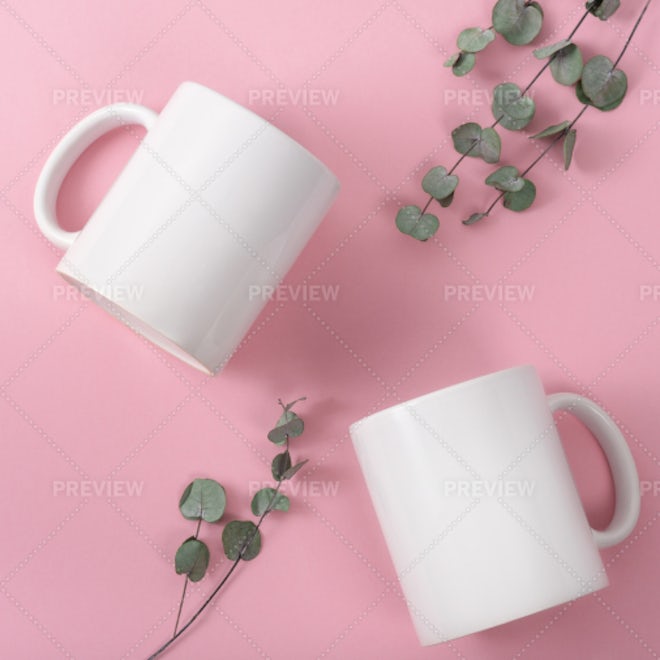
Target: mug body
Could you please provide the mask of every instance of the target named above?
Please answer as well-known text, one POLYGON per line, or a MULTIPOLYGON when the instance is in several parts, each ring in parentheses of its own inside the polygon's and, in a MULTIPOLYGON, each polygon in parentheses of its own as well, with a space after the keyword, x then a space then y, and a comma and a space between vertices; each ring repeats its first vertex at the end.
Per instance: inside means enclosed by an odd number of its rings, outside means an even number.
POLYGON ((349 431, 421 644, 427 645, 446 641, 534 613, 605 587, 608 583, 602 562, 567 463, 539 377, 533 367, 522 366, 468 381, 381 411, 354 424, 349 431))
POLYGON ((269 297, 255 294, 264 288, 277 286, 321 221, 338 191, 338 180, 319 160, 266 120, 200 84, 185 82, 177 89, 56 269, 63 277, 82 288, 115 315, 154 342, 196 367, 212 374, 225 364, 269 297))

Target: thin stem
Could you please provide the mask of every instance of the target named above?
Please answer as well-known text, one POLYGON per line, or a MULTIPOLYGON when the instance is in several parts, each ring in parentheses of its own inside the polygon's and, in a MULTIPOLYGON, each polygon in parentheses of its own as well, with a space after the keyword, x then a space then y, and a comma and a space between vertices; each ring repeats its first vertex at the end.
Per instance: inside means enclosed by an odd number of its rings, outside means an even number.
MULTIPOLYGON (((245 551, 249 546, 257 533, 266 516, 272 511, 272 507, 277 497, 283 481, 279 481, 271 497, 267 507, 258 520, 254 531, 244 542, 238 556, 234 561, 220 582, 191 618, 166 642, 150 656, 148 660, 152 660, 158 656, 164 651, 186 631, 214 599, 217 594, 225 584, 235 570, 242 559, 245 551)), ((288 452, 289 444, 289 440, 287 437, 286 446, 288 452)))
POLYGON ((182 593, 180 601, 176 620, 174 628, 173 636, 176 636, 180 619, 188 585, 189 579, 188 575, 186 575, 185 579, 182 593))
MULTIPOLYGON (((190 576, 186 575, 183 589, 179 605, 176 621, 175 620, 174 633, 172 634, 176 635, 178 627, 186 594, 188 584, 190 576)), ((198 521, 196 530, 193 538, 197 539, 200 531, 202 519, 201 520, 201 516, 198 521)))
POLYGON ((640 24, 642 19, 648 8, 650 4, 651 0, 647 0, 633 28, 626 41, 622 50, 612 66, 613 71, 614 70, 622 58, 626 51, 634 35, 640 24))

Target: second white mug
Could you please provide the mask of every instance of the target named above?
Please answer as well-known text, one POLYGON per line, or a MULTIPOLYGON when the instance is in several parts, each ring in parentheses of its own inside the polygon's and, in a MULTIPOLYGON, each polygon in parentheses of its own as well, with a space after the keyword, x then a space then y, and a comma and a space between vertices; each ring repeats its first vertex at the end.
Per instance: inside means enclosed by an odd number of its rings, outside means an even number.
POLYGON ((524 366, 495 373, 434 392, 377 413, 354 424, 349 431, 421 644, 430 645, 505 623, 606 587, 608 582, 598 549, 620 543, 634 529, 640 510, 639 481, 632 455, 619 429, 600 406, 576 394, 555 394, 547 397, 534 367, 524 366), (590 529, 551 414, 560 409, 574 414, 594 433, 609 461, 615 485, 616 505, 613 520, 604 531, 590 529))

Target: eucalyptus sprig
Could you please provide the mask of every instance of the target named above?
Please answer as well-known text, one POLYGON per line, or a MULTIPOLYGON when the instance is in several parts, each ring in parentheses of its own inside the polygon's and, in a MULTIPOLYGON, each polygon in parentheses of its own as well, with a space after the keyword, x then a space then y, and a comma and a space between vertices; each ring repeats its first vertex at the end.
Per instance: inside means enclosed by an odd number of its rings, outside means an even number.
MULTIPOLYGON (((492 173, 486 178, 485 183, 497 189, 499 193, 485 211, 471 214, 462 224, 471 225, 488 217, 498 201, 502 200, 505 208, 516 211, 523 211, 532 204, 536 195, 536 189, 533 183, 525 177, 547 154, 558 142, 563 141, 563 151, 564 169, 568 170, 571 164, 577 136, 577 132, 574 126, 590 106, 604 112, 611 111, 620 105, 624 98, 627 90, 627 78, 625 72, 617 68, 644 16, 652 0, 647 0, 640 13, 621 51, 614 62, 604 55, 595 55, 583 67, 580 61, 580 74, 574 82, 576 95, 583 106, 574 118, 554 124, 531 136, 530 139, 553 138, 543 151, 520 173, 514 166, 504 166, 492 173)), ((619 0, 602 0, 602 2, 586 4, 589 10, 604 21, 619 7, 619 0)))
MULTIPOLYGON (((422 188, 429 196, 424 206, 410 205, 401 208, 396 215, 396 227, 403 233, 421 241, 426 241, 436 233, 439 227, 439 217, 427 211, 434 200, 445 208, 452 203, 459 182, 455 170, 466 157, 480 158, 490 164, 498 163, 501 155, 501 139, 495 128, 499 125, 508 130, 521 131, 532 121, 536 109, 535 102, 527 93, 546 69, 550 68, 553 78, 562 85, 576 85, 576 92, 581 101, 604 110, 615 109, 625 94, 625 74, 621 75, 606 57, 593 58, 584 66, 580 48, 571 40, 589 14, 606 21, 619 7, 619 0, 589 0, 580 19, 566 38, 556 43, 534 50, 534 56, 546 61, 524 89, 511 82, 499 83, 494 89, 491 109, 495 119, 490 126, 483 127, 473 121, 463 124, 452 130, 452 139, 455 150, 462 155, 450 169, 436 165, 422 179, 422 188)), ((513 45, 528 45, 539 35, 543 22, 543 10, 537 2, 528 0, 498 0, 493 9, 491 28, 468 28, 460 33, 457 42, 459 49, 444 65, 451 66, 454 75, 465 75, 474 67, 476 53, 484 49, 494 40, 496 31, 513 45)), ((535 199, 536 186, 511 166, 506 166, 489 175, 486 183, 495 187, 503 194, 505 207, 517 211, 527 209, 535 199)), ((565 152, 571 155, 575 140, 575 133, 571 122, 562 122, 562 127, 551 133, 534 137, 543 137, 560 133, 565 140, 565 152)), ((464 224, 472 224, 485 217, 486 213, 472 215, 464 224)), ((568 155, 564 162, 570 163, 568 155)))
POLYGON ((278 399, 282 412, 274 427, 267 434, 268 439, 275 445, 285 450, 273 457, 271 465, 271 473, 276 484, 276 488, 268 487, 262 488, 253 496, 250 508, 257 521, 247 520, 232 520, 225 525, 221 537, 221 544, 225 555, 232 563, 218 584, 204 602, 183 626, 179 625, 189 582, 198 582, 205 576, 210 560, 210 551, 207 545, 198 538, 202 522, 214 524, 222 519, 226 506, 226 492, 222 485, 213 479, 197 478, 187 486, 179 500, 179 510, 185 519, 197 522, 195 533, 184 541, 176 552, 174 562, 176 574, 185 575, 185 580, 172 636, 150 656, 149 660, 157 657, 178 639, 192 624, 208 606, 226 583, 241 561, 249 561, 258 556, 261 550, 261 526, 265 518, 273 511, 289 511, 290 499, 280 491, 282 484, 295 476, 308 461, 304 460, 293 463, 289 448, 290 440, 301 436, 304 431, 304 420, 292 410, 305 396, 287 404, 278 399))

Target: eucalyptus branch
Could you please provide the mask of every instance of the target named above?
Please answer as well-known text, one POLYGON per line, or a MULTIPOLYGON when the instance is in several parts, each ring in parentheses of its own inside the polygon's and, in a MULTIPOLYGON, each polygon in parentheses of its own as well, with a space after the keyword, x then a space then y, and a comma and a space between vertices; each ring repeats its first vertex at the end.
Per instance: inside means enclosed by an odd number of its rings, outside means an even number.
MULTIPOLYGON (((272 512, 272 506, 283 483, 279 481, 270 500, 267 508, 258 520, 252 533, 244 542, 238 557, 234 561, 218 584, 204 602, 190 618, 182 628, 174 633, 172 637, 150 656, 148 660, 152 660, 161 654, 185 632, 211 603, 230 577, 239 564, 243 559, 243 555, 245 551, 253 541, 266 516, 272 512)), ((186 577, 186 586, 188 583, 188 578, 186 577)), ((177 616, 177 625, 179 619, 177 616)))
MULTIPOLYGON (((525 95, 539 79, 552 62, 552 58, 549 58, 543 65, 521 92, 521 96, 525 95)), ((470 155, 479 144, 479 140, 474 140, 472 146, 460 156, 447 173, 452 174, 465 158, 470 155)), ((582 15, 566 39, 568 43, 579 29, 584 21, 591 12, 590 8, 588 5, 582 15)), ((496 128, 506 116, 502 113, 489 125, 492 129, 496 128)), ((435 198, 430 194, 422 213, 427 209, 435 198)))
POLYGON ((198 537, 202 520, 212 523, 219 521, 224 513, 226 502, 225 489, 216 481, 209 479, 196 479, 185 490, 179 502, 180 511, 185 518, 198 521, 196 533, 182 544, 177 551, 175 559, 175 572, 186 575, 173 635, 153 653, 149 656, 149 660, 156 658, 174 643, 195 621, 211 603, 242 561, 251 561, 261 552, 261 536, 260 529, 266 517, 275 510, 288 511, 290 504, 288 497, 280 492, 283 482, 291 478, 306 464, 307 459, 292 465, 289 449, 290 439, 302 435, 305 423, 291 408, 305 397, 285 405, 278 399, 283 411, 276 425, 268 434, 268 439, 276 445, 284 448, 283 452, 276 455, 271 464, 272 477, 277 483, 275 488, 263 488, 254 495, 251 505, 252 512, 257 518, 256 524, 250 521, 229 521, 222 532, 222 543, 225 556, 233 562, 220 581, 202 604, 180 629, 179 624, 188 584, 203 579, 208 566, 210 554, 207 546, 198 537))
MULTIPOLYGON (((495 128, 499 126, 510 131, 521 131, 533 120, 536 108, 535 101, 527 94, 548 67, 557 83, 567 86, 575 86, 577 96, 582 103, 592 105, 601 110, 612 110, 620 104, 626 92, 627 81, 624 73, 615 68, 622 55, 613 63, 603 56, 596 56, 584 65, 581 50, 571 41, 590 13, 602 20, 607 20, 619 8, 620 0, 590 0, 576 24, 566 38, 553 44, 535 49, 533 53, 536 58, 545 62, 523 89, 511 82, 500 83, 494 88, 491 108, 495 120, 485 128, 474 122, 464 123, 452 131, 453 146, 460 156, 449 170, 442 166, 433 167, 423 178, 421 187, 428 197, 423 208, 411 205, 400 208, 395 219, 398 230, 420 241, 428 240, 439 228, 439 217, 427 211, 434 199, 444 208, 452 203, 459 179, 454 172, 467 156, 479 158, 490 164, 498 163, 501 155, 501 139, 495 128)), ((496 32, 512 45, 530 44, 540 32, 544 13, 536 0, 497 0, 492 13, 492 26, 486 29, 468 28, 461 32, 457 40, 459 51, 445 62, 457 76, 464 75, 473 68, 476 54, 484 49, 494 40, 496 32)), ((492 173, 485 182, 502 192, 505 207, 521 212, 532 204, 536 195, 536 186, 511 166, 504 166, 492 173)), ((575 132, 569 120, 538 133, 535 138, 554 136, 564 137, 565 161, 568 167, 575 141, 575 132)), ((486 216, 482 213, 472 215, 464 224, 471 224, 486 216)))
POLYGON ((630 44, 652 0, 647 0, 640 13, 622 49, 614 62, 603 56, 596 56, 589 61, 582 72, 582 79, 577 83, 576 94, 583 103, 583 107, 571 121, 565 121, 545 129, 531 138, 553 137, 551 141, 532 162, 519 175, 515 167, 507 166, 501 168, 487 178, 486 182, 498 189, 499 193, 485 211, 473 214, 463 223, 469 225, 488 217, 495 206, 503 198, 505 203, 515 201, 515 195, 519 195, 519 203, 528 206, 532 203, 535 196, 535 187, 525 177, 552 149, 559 141, 564 140, 564 165, 567 170, 570 165, 576 138, 576 130, 574 126, 590 106, 605 111, 616 108, 622 101, 627 90, 627 81, 624 73, 616 68, 630 44), (598 86, 594 86, 589 66, 594 70, 594 78, 598 80, 598 86), (523 182, 518 191, 512 188, 513 182, 523 182), (587 92, 592 91, 591 98, 587 92))

